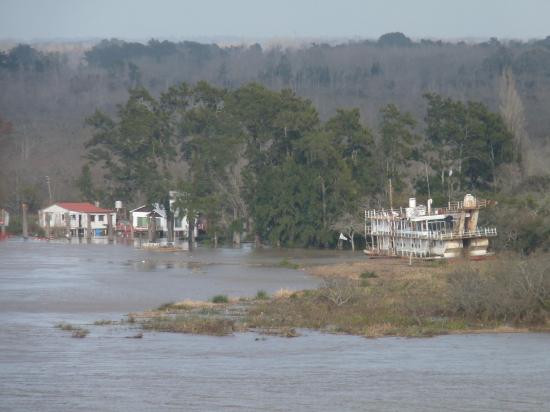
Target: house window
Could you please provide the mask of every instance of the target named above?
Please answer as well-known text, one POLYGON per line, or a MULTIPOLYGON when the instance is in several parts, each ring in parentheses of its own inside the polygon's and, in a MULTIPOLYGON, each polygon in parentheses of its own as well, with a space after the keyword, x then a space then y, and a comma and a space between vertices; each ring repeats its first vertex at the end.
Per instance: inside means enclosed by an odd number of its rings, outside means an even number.
POLYGON ((95 215, 90 215, 90 220, 91 222, 95 222, 95 215))
POLYGON ((63 213, 61 216, 61 220, 64 221, 65 220, 65 216, 63 213))
POLYGON ((104 215, 98 215, 98 220, 99 222, 103 222, 104 220, 104 215))
POLYGON ((76 216, 74 213, 72 216, 71 214, 71 219, 74 220, 76 220, 76 216))
POLYGON ((147 227, 148 225, 148 218, 146 217, 137 217, 137 226, 140 227, 147 227))

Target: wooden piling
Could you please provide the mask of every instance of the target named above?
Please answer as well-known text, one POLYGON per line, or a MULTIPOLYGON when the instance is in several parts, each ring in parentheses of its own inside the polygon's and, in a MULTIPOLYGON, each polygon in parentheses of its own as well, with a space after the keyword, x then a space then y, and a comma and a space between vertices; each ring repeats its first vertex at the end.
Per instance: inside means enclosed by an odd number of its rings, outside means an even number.
POLYGON ((66 235, 67 239, 69 239, 70 240, 72 236, 71 232, 71 228, 70 213, 66 211, 65 216, 66 235))
POLYGON ((110 213, 108 213, 107 216, 107 220, 108 228, 107 226, 108 238, 108 242, 111 243, 113 242, 114 238, 114 234, 112 220, 112 216, 114 216, 110 213))
POLYGON ((91 240, 92 236, 91 219, 91 215, 89 214, 87 214, 87 222, 86 237, 89 243, 91 240))

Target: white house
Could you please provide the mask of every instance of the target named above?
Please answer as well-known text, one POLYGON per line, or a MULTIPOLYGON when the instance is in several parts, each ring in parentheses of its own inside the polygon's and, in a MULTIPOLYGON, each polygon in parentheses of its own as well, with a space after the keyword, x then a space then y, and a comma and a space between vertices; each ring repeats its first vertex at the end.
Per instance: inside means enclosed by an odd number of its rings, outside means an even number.
POLYGON ((108 209, 104 209, 87 202, 58 202, 39 211, 39 225, 46 230, 48 227, 53 230, 58 229, 66 230, 70 228, 71 236, 83 236, 87 235, 88 227, 91 231, 90 236, 106 236, 109 224, 107 219, 111 219, 112 229, 116 228, 116 211, 108 209), (67 225, 67 217, 70 221, 67 225))
MULTIPOLYGON (((167 231, 167 225, 166 212, 162 206, 157 203, 150 205, 143 205, 130 211, 132 225, 135 233, 144 233, 148 231, 149 217, 153 211, 156 221, 157 232, 160 232, 160 237, 164 237, 167 231)), ((174 238, 181 238, 188 236, 189 225, 186 216, 180 217, 176 211, 174 218, 174 238)), ((197 236, 197 230, 195 227, 195 236, 197 236)))

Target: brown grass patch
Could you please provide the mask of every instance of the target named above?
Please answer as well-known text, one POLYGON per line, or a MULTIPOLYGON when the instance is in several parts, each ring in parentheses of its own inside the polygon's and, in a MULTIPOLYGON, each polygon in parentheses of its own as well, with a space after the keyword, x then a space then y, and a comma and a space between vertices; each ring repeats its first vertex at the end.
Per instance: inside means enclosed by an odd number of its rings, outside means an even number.
POLYGON ((294 291, 289 289, 283 288, 281 288, 274 293, 273 296, 276 299, 281 299, 288 298, 296 292, 294 291))

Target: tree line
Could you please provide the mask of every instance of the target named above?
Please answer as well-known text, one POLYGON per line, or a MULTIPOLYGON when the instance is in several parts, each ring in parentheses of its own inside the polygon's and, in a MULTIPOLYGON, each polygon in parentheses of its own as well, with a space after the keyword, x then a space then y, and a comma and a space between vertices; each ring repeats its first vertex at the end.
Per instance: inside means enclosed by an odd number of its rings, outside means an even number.
MULTIPOLYGON (((223 102, 236 91, 254 82, 277 94, 287 88, 299 99, 309 99, 318 116, 318 124, 303 134, 332 133, 326 124, 343 110, 345 115, 357 108, 361 125, 372 134, 371 169, 353 170, 352 179, 373 207, 386 201, 389 176, 398 202, 400 194, 429 196, 438 204, 467 190, 468 185, 491 192, 487 194, 499 200, 497 228, 503 228, 502 246, 529 251, 549 238, 550 217, 547 180, 550 148, 547 137, 550 124, 549 40, 517 41, 490 40, 478 43, 412 40, 400 33, 390 33, 377 40, 359 40, 333 44, 283 45, 267 47, 258 44, 222 47, 214 44, 149 40, 147 44, 110 40, 87 46, 53 44, 46 47, 21 45, 0 53, 0 114, 6 126, 0 133, 0 204, 15 212, 24 200, 32 213, 49 202, 48 180, 54 200, 79 199, 75 179, 86 161, 84 145, 91 137, 93 128, 85 127, 83 120, 96 108, 117 122, 119 106, 127 103, 130 90, 146 89, 157 103, 164 92, 185 82, 192 91, 202 79, 215 89, 224 90, 223 102), (500 120, 495 123, 490 136, 483 130, 498 113, 513 136, 512 146, 503 143, 500 120), (399 146, 382 137, 399 135, 399 146), (439 113, 447 113, 445 122, 437 122, 439 113), (357 183, 360 174, 367 183, 357 183)), ((268 179, 268 175, 255 175, 249 159, 259 164, 248 145, 240 142, 234 168, 238 170, 216 194, 236 206, 222 208, 219 227, 253 230, 252 212, 268 216, 266 210, 250 200, 248 179, 268 179), (246 187, 244 192, 226 189, 232 187, 246 187)), ((189 183, 189 163, 203 154, 187 149, 184 156, 172 130, 173 159, 164 160, 173 182, 178 177, 189 183)), ((318 211, 327 233, 334 233, 336 227, 349 234, 355 231, 351 212, 338 217, 331 216, 330 192, 326 182, 325 211, 321 200, 318 211)), ((311 168, 298 170, 304 173, 321 162, 292 143, 287 149, 291 160, 307 159, 311 168)), ((102 169, 90 165, 84 176, 95 182, 96 190, 109 192, 109 184, 102 188, 102 169)), ((327 236, 316 230, 314 244, 325 244, 327 236)), ((266 228, 261 235, 265 241, 278 236, 266 228)), ((244 121, 234 114, 235 127, 242 129, 244 121)), ((354 154, 342 156, 348 169, 354 154)), ((260 153, 275 150, 261 145, 260 153)), ((279 165, 284 157, 274 156, 279 165)))
POLYGON ((373 129, 362 123, 358 109, 338 109, 335 115, 323 122, 312 102, 289 89, 271 90, 257 83, 252 83, 233 89, 220 88, 206 82, 193 85, 183 83, 170 87, 156 98, 143 87, 131 89, 127 101, 118 107, 114 117, 98 110, 85 121, 93 129, 93 136, 86 144, 87 162, 78 181, 83 196, 90 200, 168 203, 168 190, 179 190, 178 206, 193 218, 200 214, 207 218, 210 237, 224 236, 238 241, 242 233, 276 246, 334 246, 339 233, 362 224, 362 210, 366 205, 379 206, 386 203, 389 179, 393 182, 396 199, 404 199, 415 191, 420 195, 428 196, 427 186, 418 182, 432 182, 429 195, 442 200, 471 190, 477 193, 499 189, 497 175, 503 166, 522 163, 514 149, 514 140, 501 115, 490 111, 484 104, 473 102, 466 103, 434 94, 425 94, 427 109, 423 122, 391 103, 381 108, 378 129, 373 129), (103 175, 94 181, 93 170, 103 175))

